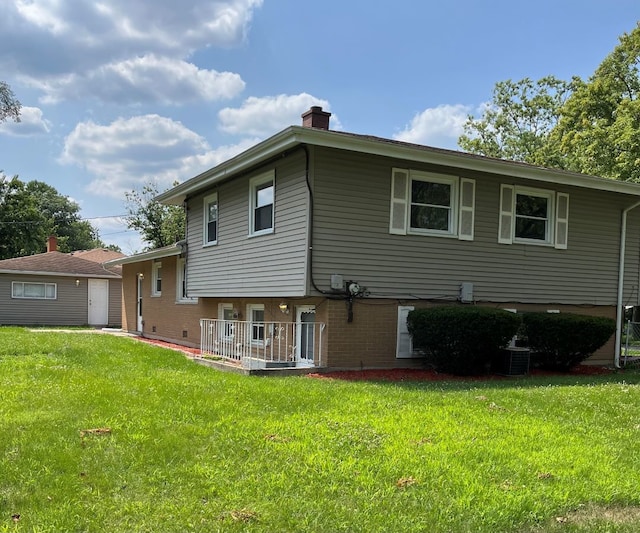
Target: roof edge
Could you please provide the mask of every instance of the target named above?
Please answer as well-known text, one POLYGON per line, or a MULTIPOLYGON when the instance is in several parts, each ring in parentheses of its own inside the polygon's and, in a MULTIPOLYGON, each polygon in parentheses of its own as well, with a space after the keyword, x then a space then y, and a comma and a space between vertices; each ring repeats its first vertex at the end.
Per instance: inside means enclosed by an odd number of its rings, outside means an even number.
POLYGON ((112 266, 135 263, 167 257, 179 255, 183 252, 182 246, 177 243, 173 245, 144 252, 108 261, 103 265, 112 266))
POLYGON ((640 184, 615 180, 557 169, 542 167, 520 162, 497 159, 470 153, 415 144, 378 137, 328 130, 322 130, 297 126, 290 126, 285 129, 228 160, 157 196, 156 200, 164 204, 179 205, 190 195, 212 186, 223 179, 230 178, 239 173, 270 159, 280 153, 301 144, 340 149, 404 160, 432 164, 531 180, 640 196, 640 184))
POLYGON ((0 274, 29 275, 49 276, 56 277, 67 277, 85 279, 121 279, 122 276, 118 274, 105 271, 105 275, 91 274, 86 274, 49 271, 32 271, 24 270, 4 269, 0 269, 0 274))

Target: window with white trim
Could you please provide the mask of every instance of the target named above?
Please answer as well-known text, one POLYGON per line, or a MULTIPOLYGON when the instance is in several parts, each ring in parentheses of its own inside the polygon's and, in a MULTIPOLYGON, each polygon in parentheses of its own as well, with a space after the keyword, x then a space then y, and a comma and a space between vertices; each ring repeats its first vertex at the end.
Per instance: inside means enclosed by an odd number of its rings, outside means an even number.
POLYGON ((264 325, 265 316, 264 305, 260 304, 249 304, 247 307, 247 318, 250 323, 251 333, 251 343, 260 345, 264 344, 265 338, 265 323, 264 325))
POLYGON ((162 263, 158 261, 152 263, 152 287, 151 296, 161 296, 162 290, 162 263))
POLYGON ((503 244, 522 243, 554 246, 560 249, 567 249, 568 235, 569 195, 564 193, 555 193, 554 191, 509 185, 501 185, 499 232, 498 241, 503 244))
POLYGON ((274 214, 275 184, 274 171, 270 172, 252 179, 250 182, 250 235, 259 235, 273 233, 274 229, 274 214))
POLYGON ((14 282, 12 284, 12 298, 19 299, 42 299, 53 300, 57 299, 57 283, 23 282, 14 282))
POLYGON ((474 240, 475 180, 453 176, 412 170, 393 168, 392 173, 390 219, 390 234, 417 234, 452 237, 456 237, 462 240, 474 240))
POLYGON ((204 245, 213 245, 217 244, 218 234, 218 196, 216 192, 204 198, 204 211, 203 242, 204 245))
POLYGON ((189 297, 187 290, 187 265, 186 258, 179 257, 177 261, 177 266, 176 277, 177 281, 176 292, 176 301, 180 303, 197 303, 197 298, 189 297))

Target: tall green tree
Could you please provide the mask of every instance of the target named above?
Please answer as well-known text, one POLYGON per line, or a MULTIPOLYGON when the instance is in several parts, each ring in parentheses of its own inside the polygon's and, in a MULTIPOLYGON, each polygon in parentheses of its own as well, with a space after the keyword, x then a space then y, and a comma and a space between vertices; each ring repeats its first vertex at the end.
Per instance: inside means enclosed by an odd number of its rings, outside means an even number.
POLYGON ((177 206, 169 206, 161 204, 154 199, 159 193, 157 183, 149 182, 144 184, 141 190, 135 190, 125 193, 126 200, 125 205, 127 212, 126 221, 129 228, 139 231, 143 240, 147 245, 147 249, 159 248, 173 244, 185 237, 185 226, 186 220, 184 208, 177 206))
POLYGON ((550 150, 549 138, 560 118, 563 105, 580 80, 575 77, 570 83, 551 76, 547 76, 535 82, 528 77, 515 82, 511 80, 497 82, 494 88, 492 100, 485 108, 483 114, 480 118, 469 116, 464 126, 464 132, 458 140, 459 147, 469 152, 491 157, 526 162, 533 164, 548 164, 552 161, 555 166, 562 165, 557 153, 550 150))
POLYGON ((640 78, 639 74, 640 56, 640 23, 632 32, 623 34, 618 45, 602 62, 588 81, 580 84, 562 108, 560 120, 552 135, 553 146, 566 162, 566 168, 576 171, 621 180, 640 182, 640 78))
POLYGON ((0 181, 0 259, 4 259, 32 254, 41 251, 45 244, 47 235, 42 226, 43 219, 34 198, 24 193, 24 183, 19 180, 17 175, 10 179, 3 175, 0 181))
POLYGON ((45 221, 43 228, 48 235, 52 234, 57 236, 59 249, 64 252, 105 247, 97 231, 90 222, 81 219, 80 208, 78 204, 59 194, 55 188, 43 182, 34 180, 29 182, 25 185, 26 194, 34 198, 38 209, 42 214, 45 221))
POLYGON ((81 219, 79 205, 67 197, 62 195, 53 187, 43 182, 37 181, 23 182, 16 176, 8 179, 4 174, 0 174, 0 259, 29 255, 46 251, 46 240, 49 235, 56 235, 58 239, 58 248, 62 253, 105 246, 99 237, 97 230, 87 221, 81 219))
POLYGON ((11 119, 19 123, 20 117, 21 103, 16 98, 13 92, 7 83, 0 81, 0 122, 11 119))

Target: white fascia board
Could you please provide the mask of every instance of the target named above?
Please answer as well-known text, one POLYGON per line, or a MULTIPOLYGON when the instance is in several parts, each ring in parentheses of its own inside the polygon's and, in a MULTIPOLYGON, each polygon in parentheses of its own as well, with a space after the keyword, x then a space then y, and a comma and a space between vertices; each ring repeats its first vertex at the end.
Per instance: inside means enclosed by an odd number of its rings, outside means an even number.
POLYGON ((538 181, 640 196, 640 184, 615 180, 583 174, 535 166, 524 163, 503 160, 455 151, 424 146, 398 143, 382 139, 378 140, 343 134, 338 138, 321 138, 329 132, 309 129, 308 133, 316 138, 305 141, 309 144, 378 155, 418 162, 444 166, 538 181))
POLYGON ((379 138, 296 126, 291 126, 229 160, 157 196, 156 200, 164 204, 179 205, 190 195, 201 191, 226 178, 231 178, 236 174, 258 165, 274 157, 280 153, 302 144, 332 148, 388 157, 413 162, 417 162, 499 175, 541 182, 640 196, 640 184, 626 182, 530 165, 522 163, 491 158, 468 153, 419 145, 379 138))
POLYGON ((56 277, 68 277, 84 279, 121 279, 121 276, 114 274, 97 275, 89 274, 79 274, 59 272, 39 271, 13 270, 7 269, 0 269, 0 274, 22 275, 26 275, 56 277))
POLYGON ((140 253, 108 261, 103 265, 112 266, 135 263, 179 255, 183 252, 181 246, 171 246, 140 253))

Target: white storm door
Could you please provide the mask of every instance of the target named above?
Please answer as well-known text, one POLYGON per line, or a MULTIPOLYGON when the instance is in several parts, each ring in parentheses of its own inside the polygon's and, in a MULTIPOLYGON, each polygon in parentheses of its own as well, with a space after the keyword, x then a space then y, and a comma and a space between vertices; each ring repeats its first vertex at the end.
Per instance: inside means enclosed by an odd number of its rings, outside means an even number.
POLYGON ((297 362, 306 365, 314 366, 315 336, 315 306, 298 306, 296 309, 296 350, 297 362))
POLYGON ((413 358, 413 349, 412 340, 407 327, 407 318, 410 311, 414 310, 414 306, 398 306, 397 342, 397 347, 396 358, 413 358))
POLYGON ((137 330, 135 331, 142 332, 143 330, 143 307, 142 309, 143 301, 143 280, 142 276, 137 276, 137 284, 136 307, 136 318, 137 316, 136 324, 137 330))
POLYGON ((108 280, 95 279, 89 279, 88 288, 88 323, 91 325, 108 325, 108 304, 109 282, 108 280))

